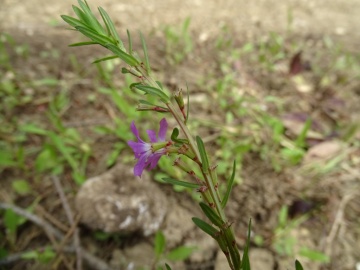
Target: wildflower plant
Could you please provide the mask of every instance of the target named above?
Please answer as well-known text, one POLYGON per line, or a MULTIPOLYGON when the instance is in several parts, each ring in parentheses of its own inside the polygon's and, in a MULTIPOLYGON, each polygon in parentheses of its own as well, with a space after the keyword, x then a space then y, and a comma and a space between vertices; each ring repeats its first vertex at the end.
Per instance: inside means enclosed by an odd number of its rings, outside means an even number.
MULTIPOLYGON (((173 155, 177 156, 173 165, 188 173, 190 181, 167 178, 162 179, 167 183, 195 189, 201 193, 204 202, 200 202, 200 207, 210 222, 194 217, 193 222, 202 230, 216 240, 220 248, 225 255, 231 270, 250 269, 248 254, 249 236, 242 258, 236 243, 231 221, 227 219, 224 209, 228 201, 235 177, 236 162, 234 162, 232 172, 229 177, 225 194, 220 194, 218 178, 215 165, 211 163, 203 141, 200 136, 193 136, 187 125, 189 118, 189 94, 187 90, 187 103, 185 104, 183 92, 179 90, 172 94, 158 81, 153 77, 146 44, 143 36, 140 32, 143 54, 142 58, 133 50, 131 33, 127 31, 128 44, 126 49, 123 42, 120 38, 110 17, 102 7, 98 8, 103 24, 95 16, 86 1, 78 0, 79 7, 72 6, 77 18, 61 15, 62 19, 74 29, 90 39, 85 42, 76 43, 69 46, 99 45, 110 50, 113 54, 95 61, 97 62, 120 58, 125 65, 122 69, 122 73, 131 74, 139 81, 129 86, 133 91, 142 93, 137 110, 142 111, 151 111, 155 113, 165 113, 166 117, 161 120, 158 134, 152 130, 147 130, 148 142, 142 139, 133 121, 130 128, 137 140, 128 142, 134 153, 137 162, 134 168, 134 176, 141 176, 145 169, 154 169, 162 155, 173 155), (165 118, 172 117, 176 120, 178 127, 174 128, 168 140, 166 140, 168 124, 165 118), (200 173, 195 173, 195 169, 183 161, 190 158, 192 165, 198 167, 200 173), (152 103, 145 99, 150 96, 155 97, 156 103, 152 103)), ((171 269, 167 264, 166 269, 171 269)))

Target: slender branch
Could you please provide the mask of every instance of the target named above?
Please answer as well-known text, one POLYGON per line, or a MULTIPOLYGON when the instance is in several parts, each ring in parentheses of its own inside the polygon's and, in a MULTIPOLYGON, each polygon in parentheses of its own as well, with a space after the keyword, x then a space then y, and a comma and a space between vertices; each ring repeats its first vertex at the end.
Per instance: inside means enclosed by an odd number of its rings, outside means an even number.
POLYGON ((82 264, 81 247, 79 235, 79 231, 74 220, 73 214, 70 207, 66 197, 64 193, 63 188, 59 179, 57 176, 52 176, 52 178, 53 182, 61 200, 64 209, 67 216, 67 218, 71 226, 74 227, 74 235, 73 233, 74 241, 74 245, 76 248, 76 253, 77 257, 76 264, 77 265, 76 269, 78 270, 82 270, 82 264))
MULTIPOLYGON (((43 220, 34 214, 29 212, 24 209, 17 206, 5 203, 0 202, 0 209, 10 209, 19 215, 24 217, 37 225, 47 232, 51 235, 60 240, 62 240, 64 237, 63 233, 62 233, 47 222, 43 220)), ((96 257, 90 253, 83 249, 81 249, 81 254, 82 258, 86 261, 91 268, 98 270, 111 270, 110 266, 104 261, 96 257)), ((13 262, 16 257, 12 257, 8 256, 7 259, 0 259, 0 265, 4 263, 8 264, 13 262)), ((76 252, 76 247, 73 245, 69 245, 71 246, 64 247, 64 251, 72 253, 76 252)))

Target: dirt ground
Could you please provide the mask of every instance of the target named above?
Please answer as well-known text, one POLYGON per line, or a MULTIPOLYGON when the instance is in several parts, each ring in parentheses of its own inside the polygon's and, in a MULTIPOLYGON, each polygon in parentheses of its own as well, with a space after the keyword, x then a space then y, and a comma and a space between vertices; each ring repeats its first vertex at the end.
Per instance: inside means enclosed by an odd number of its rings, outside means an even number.
MULTIPOLYGON (((287 233, 299 240, 302 244, 321 250, 332 258, 331 262, 325 265, 305 260, 306 269, 355 269, 356 263, 360 262, 359 199, 360 180, 359 167, 344 167, 323 178, 304 173, 298 168, 278 173, 272 166, 257 155, 249 154, 244 158, 242 176, 243 184, 235 187, 228 214, 232 221, 240 244, 244 244, 244 234, 247 228, 248 217, 253 217, 253 233, 262 236, 264 243, 252 243, 257 254, 265 254, 264 264, 257 265, 255 269, 283 270, 292 268, 293 258, 278 255, 271 245, 278 222, 278 214, 283 204, 290 205, 293 216, 307 212, 307 208, 316 209, 321 215, 312 215, 301 229, 295 228, 287 233)), ((329 1, 317 0, 285 1, 265 0, 251 1, 239 0, 219 1, 189 0, 181 1, 123 1, 88 1, 92 8, 101 5, 115 21, 121 34, 125 36, 125 28, 134 32, 140 29, 150 39, 149 44, 157 44, 156 38, 161 38, 161 30, 166 25, 180 25, 187 17, 191 17, 191 32, 198 47, 201 54, 201 58, 212 64, 212 56, 206 57, 208 44, 221 35, 224 25, 230 28, 236 42, 243 44, 273 32, 284 34, 288 33, 300 39, 315 40, 328 36, 351 52, 357 52, 360 45, 360 0, 335 0, 329 1)), ((77 35, 67 30, 65 24, 58 17, 62 14, 72 14, 71 5, 77 3, 69 0, 60 1, 30 0, 20 3, 14 0, 3 0, 0 12, 0 30, 11 33, 17 41, 27 43, 32 47, 30 59, 35 62, 22 66, 39 77, 43 74, 54 74, 64 76, 71 82, 77 83, 75 75, 66 74, 66 69, 70 64, 63 58, 56 63, 37 62, 38 53, 45 48, 57 49, 61 54, 76 54, 88 64, 93 59, 92 54, 99 52, 87 49, 79 50, 66 48, 67 44, 79 40, 77 35)), ((296 101, 304 96, 288 93, 282 82, 278 82, 269 75, 263 80, 259 79, 262 75, 250 71, 248 76, 257 81, 252 91, 259 92, 254 95, 261 97, 277 88, 282 88, 284 97, 291 99, 294 107, 310 107, 316 112, 318 104, 312 104, 310 97, 307 106, 296 101)), ((206 68, 199 63, 191 64, 190 70, 183 66, 164 74, 168 84, 177 84, 190 74, 189 85, 194 85, 198 78, 192 74, 206 68)), ((103 111, 86 107, 82 110, 72 109, 65 115, 67 123, 96 119, 101 122, 106 117, 103 111)), ((356 109, 359 99, 359 83, 355 83, 349 92, 346 110, 349 114, 343 117, 342 121, 358 121, 360 116, 356 109)), ((104 166, 93 166, 89 171, 89 177, 105 172, 104 166)), ((347 150, 355 165, 359 157, 358 150, 353 148, 347 150)), ((208 116, 218 121, 222 117, 217 111, 208 108, 208 116)), ((81 108, 84 103, 80 95, 73 94, 74 103, 81 108)), ((95 146, 98 152, 110 149, 111 142, 95 146)), ((101 247, 94 247, 94 243, 86 239, 86 245, 100 253, 101 247)), ((103 249, 115 253, 116 248, 112 242, 103 249)), ((195 205, 187 202, 181 206, 192 214, 190 210, 195 205)), ((215 258, 206 258, 211 262, 211 266, 204 269, 214 269, 215 258)), ((163 52, 156 49, 152 58, 163 52)), ((188 264, 186 269, 201 269, 188 264)), ((184 195, 173 195, 180 201, 184 195)), ((155 61, 158 68, 162 66, 161 61, 155 61)), ((83 72, 83 80, 90 74, 83 72)), ((86 92, 86 84, 79 87, 86 92)), ((172 194, 170 189, 166 189, 165 194, 172 194)), ((23 265, 19 265, 11 269, 20 269, 23 265)), ((151 250, 143 256, 151 256, 151 250)), ((186 242, 187 235, 180 240, 186 242)), ((44 205, 53 205, 47 201, 44 205)), ((76 185, 69 185, 76 190, 76 185)), ((246 72, 252 69, 245 67, 246 72)), ((316 55, 315 49, 311 54, 316 55)))

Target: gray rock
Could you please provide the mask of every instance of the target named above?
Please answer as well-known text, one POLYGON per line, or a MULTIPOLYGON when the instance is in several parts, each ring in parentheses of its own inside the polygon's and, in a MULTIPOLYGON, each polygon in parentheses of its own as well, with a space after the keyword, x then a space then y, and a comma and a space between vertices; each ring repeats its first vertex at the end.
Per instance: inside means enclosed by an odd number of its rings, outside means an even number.
POLYGON ((145 236, 151 235, 158 230, 163 222, 167 212, 167 208, 166 197, 158 187, 149 179, 148 175, 144 172, 141 179, 133 175, 133 169, 121 164, 103 174, 89 179, 83 184, 76 197, 75 202, 77 211, 81 214, 81 222, 93 229, 99 229, 105 232, 112 233, 120 233, 126 235, 136 232, 140 232, 145 236))

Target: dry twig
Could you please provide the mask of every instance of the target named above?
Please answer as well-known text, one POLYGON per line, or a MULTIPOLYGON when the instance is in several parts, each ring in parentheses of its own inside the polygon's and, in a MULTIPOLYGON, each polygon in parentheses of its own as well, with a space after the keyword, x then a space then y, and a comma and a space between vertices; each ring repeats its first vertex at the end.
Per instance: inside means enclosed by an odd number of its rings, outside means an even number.
MULTIPOLYGON (((19 215, 25 217, 25 218, 39 226, 49 234, 47 235, 52 235, 57 239, 61 241, 64 237, 63 233, 62 233, 51 225, 34 214, 29 212, 24 209, 17 206, 5 203, 0 202, 0 209, 10 209, 19 215)), ((98 270, 111 270, 107 263, 91 254, 85 250, 81 249, 81 254, 82 258, 86 261, 91 268, 98 270)), ((14 254, 0 260, 0 265, 6 265, 14 262, 23 258, 18 254, 14 254)), ((64 247, 64 251, 67 252, 72 253, 76 252, 76 247, 73 245, 69 245, 71 246, 64 247)))
POLYGON ((63 207, 67 216, 67 218, 70 224, 74 231, 73 238, 74 236, 74 244, 76 251, 77 258, 76 263, 76 269, 78 270, 82 270, 82 262, 81 247, 80 243, 79 232, 77 226, 77 222, 75 222, 72 212, 66 197, 63 190, 61 183, 58 177, 56 176, 52 176, 52 179, 60 198, 62 202, 63 207))

